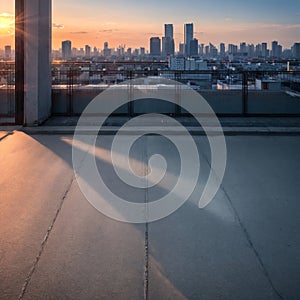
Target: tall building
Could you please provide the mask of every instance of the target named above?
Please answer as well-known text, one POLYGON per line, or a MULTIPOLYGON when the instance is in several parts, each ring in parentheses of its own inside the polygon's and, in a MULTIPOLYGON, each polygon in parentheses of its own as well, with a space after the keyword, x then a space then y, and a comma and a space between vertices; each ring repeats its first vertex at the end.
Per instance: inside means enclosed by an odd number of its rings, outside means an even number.
POLYGON ((228 47, 228 53, 230 54, 234 54, 232 55, 237 54, 238 46, 237 45, 229 44, 228 47))
POLYGON ((179 53, 178 54, 183 56, 185 51, 185 44, 184 43, 180 43, 179 46, 179 53))
POLYGON ((94 47, 93 50, 93 54, 96 58, 97 57, 99 53, 98 54, 98 50, 97 47, 94 47))
POLYGON ((243 43, 240 43, 240 51, 241 55, 246 55, 248 51, 247 52, 247 47, 245 42, 241 42, 243 43))
POLYGON ((165 35, 162 39, 162 55, 165 57, 172 55, 174 55, 175 49, 174 37, 173 28, 173 24, 165 24, 165 35))
POLYGON ((81 57, 83 57, 85 53, 84 54, 84 49, 82 48, 80 48, 78 52, 78 55, 81 57))
POLYGON ((205 47, 205 56, 208 57, 209 57, 210 53, 210 47, 211 46, 207 45, 205 47))
POLYGON ((85 45, 85 57, 90 58, 91 56, 91 47, 89 45, 85 45))
POLYGON ((11 47, 12 46, 9 45, 5 46, 5 52, 4 56, 6 60, 10 60, 12 58, 12 54, 11 47))
POLYGON ((209 53, 210 57, 215 58, 218 56, 218 51, 216 47, 212 44, 210 42, 209 47, 209 53))
POLYGON ((174 39, 174 37, 173 24, 165 24, 165 37, 170 37, 168 38, 174 39))
POLYGON ((70 60, 71 58, 71 45, 72 45, 71 41, 67 40, 62 42, 62 58, 65 60, 70 60))
POLYGON ((159 37, 151 37, 150 40, 150 55, 153 56, 160 56, 161 54, 161 41, 159 37))
POLYGON ((199 46, 199 56, 203 56, 204 54, 204 45, 202 42, 199 46))
POLYGON ((131 57, 132 55, 132 48, 128 48, 126 53, 127 57, 131 57))
POLYGON ((220 43, 220 50, 219 54, 220 52, 220 57, 224 58, 225 56, 225 44, 224 43, 220 43))
POLYGON ((256 57, 261 57, 262 55, 262 45, 261 44, 257 44, 255 47, 255 53, 256 57))
POLYGON ((294 43, 293 48, 292 46, 293 54, 293 55, 295 59, 299 59, 300 61, 300 43, 294 43))
POLYGON ((184 25, 184 36, 185 50, 185 54, 186 56, 190 56, 191 55, 190 50, 190 43, 193 39, 194 33, 193 23, 189 23, 184 25))
POLYGON ((277 57, 277 52, 278 42, 277 41, 273 41, 272 44, 272 57, 277 57))
POLYGON ((261 49, 261 53, 262 57, 266 58, 267 56, 267 51, 268 53, 267 49, 268 51, 267 44, 265 41, 264 43, 262 43, 261 49))
POLYGON ((165 57, 172 55, 174 55, 174 40, 169 37, 163 37, 162 40, 162 55, 165 57))
POLYGON ((277 48, 277 58, 281 58, 282 56, 282 54, 283 50, 282 45, 278 45, 277 48))
POLYGON ((146 48, 142 47, 140 49, 140 55, 143 56, 144 56, 146 52, 145 53, 145 49, 146 48))
POLYGON ((252 58, 253 56, 254 58, 255 52, 255 48, 254 44, 249 44, 248 47, 248 56, 252 58))
POLYGON ((103 54, 106 58, 107 57, 111 55, 111 51, 108 47, 108 42, 104 42, 104 45, 103 54))
POLYGON ((196 39, 192 39, 190 42, 190 56, 194 56, 192 57, 198 56, 198 39, 194 38, 196 39))

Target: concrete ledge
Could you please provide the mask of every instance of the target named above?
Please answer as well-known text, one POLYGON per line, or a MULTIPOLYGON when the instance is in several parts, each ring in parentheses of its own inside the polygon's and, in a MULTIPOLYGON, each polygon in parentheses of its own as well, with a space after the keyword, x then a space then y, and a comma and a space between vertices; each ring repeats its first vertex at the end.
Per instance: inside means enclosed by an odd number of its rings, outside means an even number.
POLYGON ((19 126, 0 126, 0 141, 4 140, 7 137, 13 134, 14 134, 15 129, 16 130, 20 130, 22 128, 19 126))
MULTIPOLYGON (((300 127, 223 127, 223 131, 225 135, 300 135, 300 127)), ((178 135, 185 134, 185 132, 181 127, 175 126, 162 127, 160 126, 140 126, 136 127, 127 127, 126 129, 122 129, 119 133, 126 135, 139 135, 144 134, 148 131, 152 133, 154 132, 158 134, 171 134, 178 135)), ((67 135, 74 134, 76 126, 43 126, 39 127, 24 127, 20 130, 28 134, 69 134, 67 135)), ((84 134, 94 134, 98 133, 102 135, 114 135, 119 131, 119 127, 115 126, 106 126, 102 128, 100 132, 98 128, 94 126, 89 126, 85 127, 82 127, 80 131, 84 134)), ((184 127, 189 131, 191 135, 206 135, 205 131, 200 127, 184 127)), ((221 134, 217 128, 213 127, 209 127, 208 134, 215 135, 221 134)))

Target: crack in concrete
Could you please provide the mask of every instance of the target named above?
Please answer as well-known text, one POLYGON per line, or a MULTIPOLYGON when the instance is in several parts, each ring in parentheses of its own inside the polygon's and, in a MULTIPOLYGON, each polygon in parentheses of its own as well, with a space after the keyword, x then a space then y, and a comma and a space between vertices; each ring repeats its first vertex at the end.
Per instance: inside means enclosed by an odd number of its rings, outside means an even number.
POLYGON ((262 269, 263 273, 267 279, 270 285, 274 292, 279 298, 283 300, 284 298, 276 288, 266 267, 259 253, 251 239, 250 235, 242 221, 240 217, 227 192, 223 186, 221 184, 221 188, 225 195, 226 199, 232 208, 239 225, 241 228, 248 243, 249 243, 250 247, 259 263, 262 269))
MULTIPOLYGON (((26 278, 19 296, 18 299, 21 300, 23 299, 25 295, 30 282, 33 275, 36 269, 40 259, 46 246, 48 240, 53 229, 59 214, 60 213, 63 206, 65 200, 72 186, 74 181, 76 177, 74 172, 73 175, 61 200, 59 204, 59 206, 51 223, 41 244, 41 246, 37 256, 36 257, 34 262, 26 278)), ((78 171, 80 170, 82 165, 88 154, 92 146, 90 146, 87 150, 85 154, 80 163, 78 171)))
MULTIPOLYGON (((144 269, 144 300, 148 300, 149 296, 149 233, 148 228, 149 230, 149 226, 148 222, 146 222, 145 227, 145 241, 144 245, 145 249, 144 248, 145 257, 144 264, 145 262, 144 269)), ((147 221, 149 216, 148 211, 148 180, 146 176, 145 202, 145 211, 147 221)), ((146 145, 145 150, 145 176, 149 173, 148 167, 148 162, 147 143, 148 139, 146 135, 145 140, 146 138, 145 145, 146 145)))
MULTIPOLYGON (((251 237, 248 231, 242 221, 239 215, 237 210, 234 205, 229 195, 224 187, 222 182, 220 188, 224 194, 226 199, 230 206, 239 225, 247 241, 257 260, 261 268, 263 273, 270 285, 275 294, 282 300, 284 299, 282 295, 280 293, 276 288, 266 267, 259 253, 251 239, 251 237)), ((204 158, 207 164, 211 167, 210 161, 209 161, 204 152, 202 152, 204 158)), ((212 170, 215 174, 215 176, 217 176, 214 170, 212 170)))
POLYGON ((148 300, 149 292, 149 236, 148 227, 148 223, 146 223, 145 236, 145 258, 144 275, 144 300, 148 300))
POLYGON ((59 206, 50 225, 42 242, 41 245, 40 249, 30 270, 26 278, 24 283, 20 294, 18 299, 20 300, 23 299, 26 293, 29 284, 31 280, 32 276, 36 269, 46 245, 50 235, 54 227, 55 223, 62 208, 64 202, 70 190, 75 178, 74 174, 71 180, 59 204, 59 206))
POLYGON ((8 133, 1 137, 0 138, 0 142, 7 138, 8 137, 14 134, 14 131, 10 132, 8 132, 8 133))

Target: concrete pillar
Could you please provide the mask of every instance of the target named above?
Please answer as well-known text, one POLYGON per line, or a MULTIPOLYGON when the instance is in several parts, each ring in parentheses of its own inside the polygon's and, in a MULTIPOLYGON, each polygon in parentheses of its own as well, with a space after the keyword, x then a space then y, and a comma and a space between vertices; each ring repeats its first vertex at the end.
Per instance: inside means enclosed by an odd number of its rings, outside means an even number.
POLYGON ((46 120, 51 114, 51 45, 52 23, 52 7, 51 0, 24 0, 24 107, 24 123, 30 126, 39 124, 46 120))
POLYGON ((15 67, 16 71, 15 76, 15 123, 18 125, 24 125, 24 0, 15 0, 15 60, 15 67))

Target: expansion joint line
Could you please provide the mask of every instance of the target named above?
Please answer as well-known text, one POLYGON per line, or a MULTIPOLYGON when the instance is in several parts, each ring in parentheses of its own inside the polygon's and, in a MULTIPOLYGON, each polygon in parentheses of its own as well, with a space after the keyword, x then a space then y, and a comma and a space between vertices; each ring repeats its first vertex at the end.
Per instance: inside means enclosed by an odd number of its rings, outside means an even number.
MULTIPOLYGON (((148 228, 149 230, 149 225, 147 221, 145 224, 145 240, 144 247, 145 245, 144 254, 145 255, 144 262, 144 300, 148 300, 149 298, 149 233, 148 228)), ((145 208, 146 220, 148 220, 149 213, 148 212, 148 180, 147 176, 149 171, 148 166, 147 144, 147 137, 145 137, 146 141, 145 142, 146 147, 145 148, 145 174, 146 178, 145 199, 145 208)))

